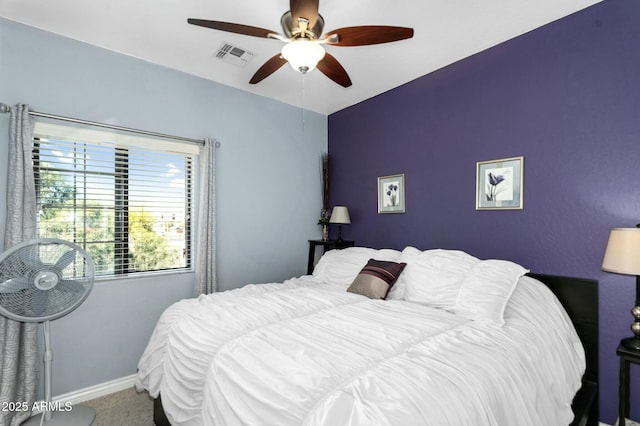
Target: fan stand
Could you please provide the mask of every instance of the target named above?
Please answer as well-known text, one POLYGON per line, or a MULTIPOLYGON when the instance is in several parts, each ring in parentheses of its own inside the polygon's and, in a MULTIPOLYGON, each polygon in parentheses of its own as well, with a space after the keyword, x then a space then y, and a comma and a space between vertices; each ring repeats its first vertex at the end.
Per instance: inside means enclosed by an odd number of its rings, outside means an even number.
MULTIPOLYGON (((93 422, 96 416, 95 410, 90 407, 79 405, 72 405, 68 411, 50 411, 47 409, 43 410, 42 414, 34 415, 21 425, 24 426, 37 426, 41 425, 54 426, 90 426, 93 422)), ((44 340, 44 369, 45 401, 48 408, 51 404, 51 388, 52 374, 51 370, 52 354, 50 342, 50 321, 48 320, 43 322, 44 340)), ((64 410, 66 406, 61 407, 64 410)))

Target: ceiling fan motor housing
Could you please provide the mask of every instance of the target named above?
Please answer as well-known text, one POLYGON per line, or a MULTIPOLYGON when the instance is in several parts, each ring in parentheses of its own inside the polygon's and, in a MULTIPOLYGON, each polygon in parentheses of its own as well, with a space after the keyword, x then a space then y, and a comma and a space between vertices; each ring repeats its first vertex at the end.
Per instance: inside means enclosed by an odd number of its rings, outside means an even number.
POLYGON ((307 28, 305 32, 306 34, 300 34, 298 22, 294 22, 291 12, 287 10, 282 16, 280 20, 284 35, 288 38, 304 37, 307 35, 312 35, 306 38, 316 39, 320 37, 324 28, 324 20, 322 16, 318 13, 315 25, 311 28, 307 28))

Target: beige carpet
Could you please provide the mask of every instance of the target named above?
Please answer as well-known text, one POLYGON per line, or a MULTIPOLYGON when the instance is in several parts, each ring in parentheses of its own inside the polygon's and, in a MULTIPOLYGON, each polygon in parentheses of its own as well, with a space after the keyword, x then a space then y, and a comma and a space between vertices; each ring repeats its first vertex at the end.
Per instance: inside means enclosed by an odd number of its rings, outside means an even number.
POLYGON ((147 392, 137 393, 134 387, 99 398, 84 402, 80 405, 90 406, 96 410, 96 419, 92 426, 153 426, 153 401, 147 392))

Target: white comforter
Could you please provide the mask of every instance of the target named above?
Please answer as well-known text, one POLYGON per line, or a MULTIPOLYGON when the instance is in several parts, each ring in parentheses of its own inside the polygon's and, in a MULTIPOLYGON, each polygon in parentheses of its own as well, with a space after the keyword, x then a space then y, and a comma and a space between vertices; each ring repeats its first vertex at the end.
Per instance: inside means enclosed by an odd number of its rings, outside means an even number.
POLYGON ((137 387, 147 389, 154 398, 161 392, 164 409, 171 423, 177 425, 490 425, 567 425, 573 418, 570 405, 585 366, 583 349, 569 320, 552 293, 537 281, 522 277, 507 307, 504 327, 491 326, 464 319, 446 311, 408 302, 371 300, 345 291, 343 286, 322 285, 304 277, 279 284, 252 285, 239 289, 182 301, 168 308, 160 319, 139 364, 137 387))

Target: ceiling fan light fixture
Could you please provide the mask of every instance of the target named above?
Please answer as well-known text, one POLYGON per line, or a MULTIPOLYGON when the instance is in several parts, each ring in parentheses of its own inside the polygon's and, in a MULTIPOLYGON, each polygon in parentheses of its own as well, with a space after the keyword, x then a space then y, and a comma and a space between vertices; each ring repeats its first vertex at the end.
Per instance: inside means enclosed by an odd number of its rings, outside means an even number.
POLYGON ((307 39, 300 39, 291 42, 284 45, 281 51, 281 55, 286 59, 293 68, 295 70, 303 74, 313 70, 317 65, 317 63, 325 57, 325 49, 319 44, 307 39))

